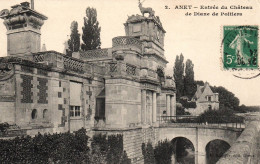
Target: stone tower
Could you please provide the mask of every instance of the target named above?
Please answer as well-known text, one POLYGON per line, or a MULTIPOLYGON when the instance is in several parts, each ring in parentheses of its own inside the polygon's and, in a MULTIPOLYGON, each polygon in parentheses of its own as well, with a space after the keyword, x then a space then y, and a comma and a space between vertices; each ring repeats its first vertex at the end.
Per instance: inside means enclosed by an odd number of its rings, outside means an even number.
POLYGON ((41 27, 44 23, 44 20, 47 20, 47 17, 34 10, 30 8, 30 3, 28 2, 23 2, 23 3, 16 5, 12 6, 10 11, 7 9, 2 10, 0 13, 0 18, 4 19, 4 23, 7 29, 7 52, 8 56, 13 55, 19 55, 19 56, 28 54, 38 52, 41 50, 41 27))
POLYGON ((163 70, 168 62, 165 57, 164 54, 164 39, 166 31, 164 29, 160 20, 159 16, 151 16, 151 15, 148 17, 140 15, 131 15, 133 16, 129 16, 125 24, 124 23, 125 28, 126 36, 131 36, 137 38, 142 42, 143 48, 143 57, 148 59, 148 63, 147 68, 150 64, 150 69, 156 70, 159 68, 163 70))

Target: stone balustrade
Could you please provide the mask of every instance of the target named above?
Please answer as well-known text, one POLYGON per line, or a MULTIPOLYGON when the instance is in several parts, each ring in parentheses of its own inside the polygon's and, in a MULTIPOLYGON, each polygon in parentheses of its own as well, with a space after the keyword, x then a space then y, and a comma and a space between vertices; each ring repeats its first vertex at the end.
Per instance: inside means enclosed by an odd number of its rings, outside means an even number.
POLYGON ((140 71, 140 70, 137 66, 127 63, 126 63, 119 61, 115 61, 117 62, 112 62, 108 63, 108 65, 107 74, 115 76, 116 75, 135 76, 138 76, 140 71))
POLYGON ((136 38, 127 36, 118 36, 120 37, 116 37, 112 39, 112 45, 114 50, 124 49, 128 49, 135 50, 140 53, 141 53, 142 49, 142 44, 140 40, 136 38))
POLYGON ((217 163, 218 164, 231 164, 229 163, 238 164, 245 164, 243 163, 250 164, 255 164, 260 162, 259 157, 258 155, 260 150, 259 149, 259 138, 260 122, 259 120, 257 121, 251 121, 236 141, 231 147, 221 158, 217 163))
POLYGON ((62 69, 69 70, 67 71, 72 71, 80 73, 83 73, 85 68, 84 61, 74 58, 67 56, 66 56, 63 54, 53 51, 47 51, 45 52, 41 52, 34 54, 33 55, 33 61, 39 63, 51 64, 55 67, 62 69))

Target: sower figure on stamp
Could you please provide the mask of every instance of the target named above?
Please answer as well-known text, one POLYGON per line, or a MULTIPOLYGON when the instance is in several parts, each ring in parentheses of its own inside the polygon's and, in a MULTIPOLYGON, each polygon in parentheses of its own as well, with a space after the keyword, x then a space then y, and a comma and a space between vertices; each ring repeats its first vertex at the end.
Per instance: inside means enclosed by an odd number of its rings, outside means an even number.
POLYGON ((243 63, 242 62, 245 64, 249 64, 250 62, 249 63, 250 59, 250 56, 244 53, 243 49, 244 43, 245 42, 251 44, 252 44, 254 43, 250 41, 245 38, 252 36, 251 35, 244 33, 241 29, 235 38, 230 44, 229 47, 236 50, 236 53, 237 57, 235 61, 235 62, 239 64, 239 65, 243 63))

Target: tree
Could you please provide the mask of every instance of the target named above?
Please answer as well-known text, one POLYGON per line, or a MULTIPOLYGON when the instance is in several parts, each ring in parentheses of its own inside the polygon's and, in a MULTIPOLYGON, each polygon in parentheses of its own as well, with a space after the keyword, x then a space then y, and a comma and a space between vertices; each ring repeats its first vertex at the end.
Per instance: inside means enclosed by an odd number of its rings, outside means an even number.
POLYGON ((82 28, 83 32, 82 36, 83 44, 81 44, 81 49, 85 51, 90 50, 96 49, 100 49, 101 43, 100 38, 100 34, 101 28, 99 27, 99 23, 97 20, 97 12, 95 8, 91 8, 89 6, 86 10, 86 17, 84 17, 84 25, 82 28))
POLYGON ((195 93, 196 91, 196 85, 194 79, 194 69, 193 71, 194 65, 190 59, 187 59, 187 60, 185 64, 185 68, 184 85, 184 95, 188 97, 190 100, 195 93))
POLYGON ((232 110, 236 110, 239 106, 239 102, 240 102, 238 98, 231 92, 229 91, 225 88, 221 86, 218 87, 214 86, 215 87, 211 87, 211 88, 214 93, 218 93, 219 95, 220 108, 226 107, 232 109, 232 110))
POLYGON ((78 52, 80 47, 80 34, 78 32, 78 23, 75 21, 74 20, 71 24, 70 30, 71 29, 70 39, 68 41, 68 45, 71 52, 78 52))
POLYGON ((176 94, 176 98, 178 101, 180 97, 184 95, 184 75, 183 77, 184 71, 184 65, 183 60, 184 62, 184 57, 182 54, 179 56, 177 55, 175 60, 174 71, 174 75, 173 75, 175 80, 177 93, 176 94))

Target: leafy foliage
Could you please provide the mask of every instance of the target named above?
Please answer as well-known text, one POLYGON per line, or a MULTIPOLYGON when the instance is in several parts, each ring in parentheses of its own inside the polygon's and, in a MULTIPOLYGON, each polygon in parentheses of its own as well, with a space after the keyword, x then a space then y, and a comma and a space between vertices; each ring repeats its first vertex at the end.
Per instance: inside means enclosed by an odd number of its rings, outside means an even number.
POLYGON ((97 163, 101 163, 116 164, 129 164, 132 162, 131 161, 127 156, 126 152, 123 149, 123 136, 121 135, 111 135, 107 137, 106 135, 99 134, 93 136, 93 140, 91 144, 92 149, 93 151, 92 151, 93 161, 97 163))
POLYGON ((156 164, 171 164, 171 158, 173 154, 173 146, 170 141, 168 141, 167 139, 163 141, 159 141, 157 146, 155 147, 154 152, 154 153, 156 164))
POLYGON ((184 108, 196 108, 196 103, 197 102, 189 101, 186 99, 180 99, 179 101, 182 105, 184 108))
POLYGON ((221 108, 218 110, 207 110, 199 116, 197 121, 200 122, 217 123, 222 123, 243 122, 243 118, 235 115, 233 110, 232 110, 228 108, 221 108))
POLYGON ((70 39, 68 41, 68 45, 71 52, 78 52, 80 47, 80 34, 78 32, 78 23, 75 21, 74 20, 71 24, 70 30, 71 29, 70 39))
POLYGON ((142 145, 142 153, 144 157, 144 164, 155 164, 154 150, 152 145, 149 141, 147 144, 147 146, 144 142, 142 145))
POLYGON ((6 131, 10 126, 9 124, 5 122, 6 123, 0 123, 0 132, 2 132, 2 133, 6 131))
POLYGON ((28 164, 55 163, 103 163, 114 163, 110 161, 112 160, 117 163, 130 163, 130 160, 127 156, 126 152, 123 151, 123 135, 116 135, 108 136, 109 140, 104 136, 96 137, 95 135, 91 144, 91 150, 88 145, 89 143, 89 138, 86 134, 86 129, 81 129, 74 133, 51 134, 38 134, 33 138, 29 136, 23 137, 17 137, 12 140, 0 140, 0 163, 24 163, 28 164))
POLYGON ((82 36, 83 44, 81 44, 81 49, 85 51, 90 50, 96 49, 100 49, 101 44, 100 35, 101 28, 99 27, 99 23, 97 20, 97 12, 95 8, 90 8, 89 6, 86 10, 86 17, 84 17, 84 25, 82 28, 83 32, 82 36))
POLYGON ((206 155, 208 164, 213 164, 217 163, 217 162, 230 147, 230 145, 224 141, 220 140, 214 140, 210 142, 209 142, 206 147, 206 155))
POLYGON ((174 70, 174 75, 173 75, 175 80, 176 86, 176 98, 178 101, 180 97, 183 96, 184 92, 184 65, 183 60, 184 62, 184 56, 182 54, 179 56, 177 55, 175 60, 175 64, 173 70, 174 68, 173 72, 174 70))
POLYGON ((220 107, 226 107, 234 110, 234 109, 238 108, 239 104, 239 100, 233 93, 229 91, 225 88, 221 86, 219 87, 213 86, 215 87, 211 87, 212 91, 215 93, 219 93, 219 97, 220 107))
POLYGON ((260 107, 258 106, 246 106, 243 104, 241 105, 237 108, 234 109, 235 112, 243 113, 250 112, 259 112, 260 111, 260 107))
POLYGON ((181 103, 176 103, 176 113, 177 117, 179 115, 190 115, 190 113, 189 112, 185 112, 185 109, 181 103))
POLYGON ((192 98, 196 91, 196 85, 194 79, 194 65, 190 59, 187 59, 185 64, 185 68, 184 85, 184 95, 186 96, 190 99, 192 98))

